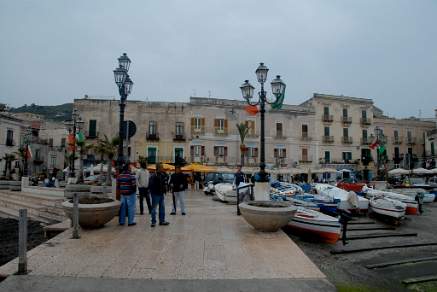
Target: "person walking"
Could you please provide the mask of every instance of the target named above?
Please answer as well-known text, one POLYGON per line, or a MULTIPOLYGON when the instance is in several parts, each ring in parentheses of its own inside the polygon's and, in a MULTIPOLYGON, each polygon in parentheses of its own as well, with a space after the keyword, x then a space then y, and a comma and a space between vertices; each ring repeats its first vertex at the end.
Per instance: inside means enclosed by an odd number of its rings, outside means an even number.
POLYGON ((201 177, 199 172, 195 172, 194 174, 195 190, 195 191, 199 191, 200 189, 200 185, 201 177))
MULTIPOLYGON (((234 181, 235 189, 237 189, 239 187, 240 183, 244 183, 245 181, 245 175, 242 171, 242 166, 240 165, 237 166, 237 171, 234 175, 234 181)), ((243 202, 246 197, 247 193, 248 195, 247 189, 241 192, 238 192, 240 197, 238 201, 243 202)))
POLYGON ((152 206, 149 192, 148 188, 149 184, 149 177, 150 175, 147 169, 147 165, 145 161, 140 163, 140 168, 137 172, 136 176, 138 189, 139 191, 139 196, 140 214, 143 215, 144 213, 144 197, 146 200, 149 214, 151 214, 152 208, 152 206))
POLYGON ((172 213, 171 211, 171 215, 176 215, 177 210, 177 206, 178 204, 181 211, 181 215, 186 215, 185 210, 185 204, 184 202, 185 192, 188 187, 188 184, 186 175, 181 172, 181 170, 180 166, 176 166, 175 171, 175 173, 171 175, 170 181, 170 185, 172 189, 175 199, 174 207, 172 213))
POLYGON ((130 173, 129 166, 128 162, 122 166, 122 173, 118 176, 117 181, 118 189, 119 187, 121 205, 119 215, 119 225, 125 225, 126 210, 127 210, 128 220, 128 226, 136 225, 135 218, 136 193, 136 177, 130 173))
POLYGON ((156 209, 159 205, 159 225, 169 225, 169 222, 165 221, 165 211, 164 196, 167 191, 167 175, 163 172, 162 167, 159 162, 156 166, 156 172, 150 176, 149 183, 149 189, 151 196, 152 200, 151 221, 151 227, 156 227, 156 209))
POLYGON ((348 244, 347 239, 347 226, 348 222, 352 219, 351 213, 349 211, 341 209, 338 209, 338 210, 340 217, 339 222, 342 226, 342 241, 343 245, 344 245, 348 244))

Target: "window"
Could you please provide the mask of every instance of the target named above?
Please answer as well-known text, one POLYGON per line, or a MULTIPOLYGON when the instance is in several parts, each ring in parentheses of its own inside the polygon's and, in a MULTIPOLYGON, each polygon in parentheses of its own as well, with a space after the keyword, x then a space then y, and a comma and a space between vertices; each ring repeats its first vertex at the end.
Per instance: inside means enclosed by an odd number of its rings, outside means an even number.
POLYGON ((324 157, 325 163, 330 163, 330 151, 325 151, 324 153, 324 157))
POLYGON ((434 156, 435 156, 435 149, 434 142, 431 142, 430 146, 431 148, 431 155, 434 156))
POLYGON ((274 157, 277 158, 286 158, 286 149, 284 148, 275 148, 274 151, 274 157))
POLYGON ((227 156, 227 147, 225 146, 214 146, 214 156, 219 157, 223 157, 227 156))
POLYGON ((282 123, 278 122, 277 124, 276 122, 276 136, 278 137, 282 137, 283 135, 283 130, 282 123))
POLYGON ((411 141, 412 139, 412 134, 410 130, 408 130, 407 133, 407 137, 408 141, 411 141))
POLYGON ((52 169, 56 167, 56 156, 52 155, 50 159, 50 164, 49 168, 53 168, 52 169))
POLYGON ((367 119, 367 111, 366 110, 362 110, 362 117, 363 119, 367 119))
POLYGON ((349 138, 348 129, 348 128, 343 128, 343 137, 347 138, 348 136, 349 138))
POLYGON ((8 129, 7 132, 6 142, 6 146, 13 146, 14 142, 13 144, 13 131, 12 129, 8 129))
POLYGON ((362 132, 362 136, 363 140, 367 140, 368 134, 367 129, 363 129, 362 132))
POLYGON ((149 135, 156 135, 157 133, 157 122, 152 120, 153 121, 149 121, 149 128, 148 126, 149 131, 149 135))
POLYGON ((61 147, 65 147, 66 145, 66 138, 62 138, 61 141, 61 147))
POLYGON ((395 158, 399 158, 400 156, 400 154, 399 147, 395 147, 394 150, 394 156, 395 158))
POLYGON ((308 149, 306 148, 302 148, 302 153, 301 153, 302 155, 302 159, 300 160, 304 161, 308 161, 308 149))
POLYGON ((217 133, 225 133, 227 129, 227 120, 222 118, 219 118, 214 120, 214 126, 217 133))
POLYGON ((97 122, 96 120, 89 120, 89 127, 88 136, 91 138, 93 138, 97 136, 96 128, 97 122))
POLYGON ((398 141, 399 137, 399 131, 398 130, 394 130, 394 134, 393 132, 395 140, 398 141))
POLYGON ((182 122, 176 122, 176 127, 175 132, 177 136, 183 136, 184 132, 184 123, 182 122))
POLYGON ((174 151, 175 162, 179 162, 182 161, 182 160, 184 156, 183 151, 184 153, 184 149, 179 147, 177 148, 175 148, 174 151))
POLYGON ((194 120, 194 128, 196 129, 200 129, 201 127, 201 118, 197 117, 195 117, 194 120))
POLYGON ((343 108, 343 118, 347 118, 348 116, 348 109, 347 108, 343 108))
POLYGON ((329 107, 328 106, 324 106, 324 116, 328 116, 329 114, 329 107))
POLYGON ((205 124, 205 119, 200 117, 192 117, 191 120, 191 127, 192 131, 196 133, 201 132, 204 130, 205 124))
POLYGON ((248 135, 253 136, 255 135, 255 121, 251 120, 247 120, 246 119, 245 124, 248 128, 249 129, 248 134, 248 135))
POLYGON ((304 124, 302 126, 302 137, 308 137, 308 125, 304 124))
POLYGON ((352 152, 342 152, 342 158, 345 163, 349 163, 352 159, 352 152))
POLYGON ((324 127, 324 135, 325 137, 330 136, 330 128, 328 127, 324 127))
POLYGON ((205 147, 201 145, 192 145, 191 148, 191 155, 195 157, 200 157, 205 155, 204 151, 205 147))
POLYGON ((148 164, 149 163, 153 164, 156 163, 157 159, 157 148, 155 147, 148 147, 147 151, 148 157, 147 155, 148 160, 148 164))
POLYGON ((40 149, 36 149, 35 154, 34 160, 41 160, 41 154, 40 149))
POLYGON ((50 145, 48 146, 53 146, 53 138, 49 138, 48 144, 50 145))
POLYGON ((248 158, 249 157, 255 158, 258 157, 258 148, 256 147, 248 147, 247 154, 248 158))

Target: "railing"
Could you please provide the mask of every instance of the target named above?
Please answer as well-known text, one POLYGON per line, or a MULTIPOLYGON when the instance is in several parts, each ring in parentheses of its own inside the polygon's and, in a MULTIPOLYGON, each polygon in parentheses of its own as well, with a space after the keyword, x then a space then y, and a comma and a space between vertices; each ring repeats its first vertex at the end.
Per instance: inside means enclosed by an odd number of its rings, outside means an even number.
POLYGON ((371 120, 369 118, 365 118, 363 116, 360 120, 361 125, 371 125, 371 120))
POLYGON ((371 140, 367 137, 362 137, 361 140, 361 145, 369 145, 371 144, 371 140))
POLYGON ((344 136, 342 138, 342 143, 347 144, 352 144, 353 142, 353 141, 352 137, 344 136))
POLYGON ((173 141, 182 141, 182 142, 186 140, 185 135, 181 134, 176 134, 173 139, 173 141))
POLYGON ((311 141, 312 139, 310 136, 306 135, 302 135, 301 138, 302 141, 311 141))
POLYGON ((278 134, 273 138, 280 140, 286 139, 286 137, 281 133, 279 134, 278 134))
POLYGON ((334 141, 334 137, 332 136, 322 136, 322 141, 325 143, 333 143, 334 141))
POLYGON ((322 116, 322 121, 325 122, 333 122, 333 115, 325 114, 322 116))
POLYGON ((352 122, 352 117, 344 116, 342 116, 342 122, 345 124, 351 124, 352 122))
POLYGON ((394 145, 398 145, 402 144, 402 142, 403 138, 401 137, 394 137, 393 136, 392 141, 394 145))
POLYGON ((248 133, 247 136, 247 138, 257 138, 258 136, 258 134, 254 133, 248 133))
POLYGON ((146 133, 146 139, 150 141, 159 141, 159 134, 157 133, 146 133))
POLYGON ((412 145, 416 144, 416 138, 414 137, 411 137, 407 138, 407 143, 408 145, 412 145))
POLYGON ((214 132, 216 136, 226 136, 227 134, 227 130, 222 128, 215 128, 214 132))
POLYGON ((303 159, 299 160, 299 163, 302 164, 308 164, 312 163, 312 160, 310 159, 303 159))
POLYGON ((192 129, 191 127, 191 132, 192 136, 204 135, 205 131, 205 128, 204 127, 198 128, 193 127, 192 129))

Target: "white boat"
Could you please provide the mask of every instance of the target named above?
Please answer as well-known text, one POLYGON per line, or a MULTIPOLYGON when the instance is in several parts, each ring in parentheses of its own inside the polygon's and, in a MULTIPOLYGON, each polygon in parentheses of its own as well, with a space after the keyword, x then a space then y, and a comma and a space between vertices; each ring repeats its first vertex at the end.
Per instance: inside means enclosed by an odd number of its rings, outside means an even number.
POLYGON ((312 210, 307 209, 299 206, 297 210, 287 225, 298 234, 306 235, 310 234, 320 239, 324 242, 331 243, 337 242, 340 236, 341 228, 338 218, 326 215, 320 212, 312 210))
POLYGON ((327 184, 314 184, 314 187, 319 195, 325 196, 334 200, 338 200, 339 202, 337 208, 345 210, 354 210, 358 209, 362 212, 367 212, 369 205, 369 200, 363 197, 359 196, 355 193, 351 191, 346 191, 337 187, 327 184))
MULTIPOLYGON (((229 183, 219 183, 214 186, 214 191, 216 196, 220 201, 228 203, 235 204, 237 203, 237 192, 234 185, 229 183)), ((245 195, 250 191, 249 188, 245 188, 240 191, 240 198, 244 195, 245 195)), ((239 188, 241 188, 250 185, 249 183, 240 183, 239 188)))
POLYGON ((396 219, 404 218, 406 211, 407 205, 397 200, 382 196, 380 197, 375 196, 370 199, 369 205, 370 203, 370 210, 375 213, 396 219))
POLYGON ((363 186, 363 192, 365 192, 367 198, 377 197, 381 197, 381 196, 397 200, 406 204, 406 214, 409 215, 417 215, 418 209, 418 205, 416 201, 412 198, 408 196, 401 194, 387 191, 377 190, 372 189, 365 186, 364 188, 363 186))
POLYGON ((427 191, 423 189, 419 188, 400 188, 398 189, 386 189, 386 191, 394 191, 394 190, 398 193, 408 196, 415 200, 417 194, 424 196, 423 197, 423 202, 426 203, 430 203, 434 202, 435 198, 435 194, 430 193, 427 191))

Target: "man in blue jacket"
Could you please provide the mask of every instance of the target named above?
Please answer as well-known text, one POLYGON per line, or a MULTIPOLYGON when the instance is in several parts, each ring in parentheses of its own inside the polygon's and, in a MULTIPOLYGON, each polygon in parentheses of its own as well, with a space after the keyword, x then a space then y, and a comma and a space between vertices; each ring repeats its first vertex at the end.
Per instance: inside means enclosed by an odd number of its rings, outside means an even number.
POLYGON ((149 182, 149 189, 152 199, 151 222, 151 227, 156 227, 156 209, 159 205, 159 225, 169 225, 169 222, 165 221, 165 213, 164 196, 167 191, 167 178, 166 174, 162 171, 162 167, 159 162, 156 166, 156 172, 150 177, 149 182))

